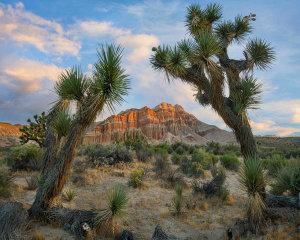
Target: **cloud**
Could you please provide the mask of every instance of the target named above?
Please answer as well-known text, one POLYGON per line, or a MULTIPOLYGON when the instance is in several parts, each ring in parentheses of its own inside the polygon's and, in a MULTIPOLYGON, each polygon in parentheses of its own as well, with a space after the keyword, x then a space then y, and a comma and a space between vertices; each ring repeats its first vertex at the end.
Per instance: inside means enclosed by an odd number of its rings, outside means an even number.
POLYGON ((16 92, 20 94, 28 94, 42 89, 42 80, 49 80, 53 82, 57 81, 58 75, 64 70, 53 64, 46 64, 36 61, 26 59, 14 60, 10 59, 9 64, 2 63, 0 67, 0 84, 10 91, 12 92, 16 92))
POLYGON ((295 124, 299 124, 300 122, 300 99, 289 99, 289 100, 269 101, 271 102, 264 103, 262 106, 263 111, 268 113, 274 117, 275 115, 276 117, 277 118, 285 118, 287 122, 290 122, 295 124))
POLYGON ((157 37, 153 35, 141 34, 135 34, 137 35, 131 34, 126 34, 128 35, 121 36, 117 38, 117 42, 131 49, 132 51, 127 57, 127 58, 131 63, 135 63, 141 60, 149 58, 151 54, 151 50, 153 46, 157 46, 159 42, 158 38, 157 37))
POLYGON ((72 34, 77 34, 78 36, 82 34, 90 36, 101 36, 108 35, 113 37, 117 37, 121 35, 127 35, 131 33, 130 30, 123 29, 114 27, 112 22, 108 22, 104 21, 103 22, 95 21, 77 21, 73 28, 69 33, 72 34))
POLYGON ((35 46, 40 51, 47 54, 51 54, 64 55, 64 54, 77 56, 81 47, 80 43, 74 39, 69 38, 60 24, 54 21, 47 20, 32 13, 24 9, 24 5, 20 2, 14 5, 16 6, 0 4, 0 39, 8 42, 13 41, 19 44, 29 44, 35 46))
POLYGON ((295 133, 300 133, 300 128, 286 127, 278 126, 274 121, 270 120, 263 120, 260 122, 255 122, 251 121, 251 126, 256 134, 263 133, 276 133, 276 135, 283 136, 288 136, 295 133))
POLYGON ((151 34, 135 34, 130 31, 131 30, 114 27, 112 22, 108 22, 104 21, 103 22, 95 21, 77 21, 74 25, 72 30, 69 31, 69 34, 77 37, 78 38, 94 37, 98 36, 102 37, 107 36, 112 38, 119 44, 125 47, 126 52, 128 52, 127 56, 127 60, 132 63, 136 63, 142 60, 148 59, 150 56, 152 47, 158 45, 159 41, 155 35, 151 34))

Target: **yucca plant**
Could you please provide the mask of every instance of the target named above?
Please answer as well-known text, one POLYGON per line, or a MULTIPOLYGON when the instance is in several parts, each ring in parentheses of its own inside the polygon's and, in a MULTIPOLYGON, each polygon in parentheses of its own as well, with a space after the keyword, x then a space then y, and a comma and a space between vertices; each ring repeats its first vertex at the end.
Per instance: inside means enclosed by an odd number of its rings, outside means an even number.
POLYGON ((74 117, 69 114, 67 110, 63 110, 59 112, 58 113, 56 119, 53 121, 52 126, 56 133, 57 133, 58 137, 59 138, 67 136, 68 133, 70 129, 72 122, 74 118, 74 117))
POLYGON ((96 225, 100 226, 99 225, 104 223, 106 228, 110 226, 112 229, 112 233, 114 236, 114 227, 115 221, 116 219, 124 216, 128 213, 126 211, 128 201, 127 192, 127 191, 124 186, 120 185, 117 185, 112 187, 107 191, 108 203, 106 209, 101 210, 97 211, 97 214, 95 218, 96 225))
POLYGON ((257 157, 257 151, 256 142, 253 135, 248 117, 247 109, 257 109, 261 101, 262 86, 255 78, 252 74, 254 67, 263 70, 268 69, 276 57, 274 51, 270 44, 263 40, 257 39, 249 40, 245 45, 243 53, 245 59, 230 59, 228 52, 228 48, 233 44, 242 44, 252 29, 251 23, 256 20, 255 15, 251 13, 246 16, 238 16, 233 20, 220 21, 222 17, 222 8, 220 4, 208 4, 205 9, 196 4, 191 5, 187 8, 186 23, 188 38, 178 42, 174 47, 163 45, 152 48, 153 54, 150 59, 153 68, 164 73, 170 83, 171 78, 178 79, 193 86, 196 91, 195 95, 196 100, 203 106, 211 106, 232 130, 241 146, 241 151, 245 159, 249 157, 257 157), (225 89, 229 89, 229 95, 225 94, 225 89))
POLYGON ((173 199, 173 204, 175 208, 177 214, 180 214, 181 212, 182 207, 183 203, 182 191, 182 187, 181 185, 177 183, 175 187, 176 196, 173 199))
POLYGON ((87 129, 95 120, 98 114, 102 112, 104 108, 114 111, 116 105, 121 105, 130 88, 130 83, 125 71, 121 66, 122 52, 122 47, 111 44, 104 46, 102 45, 97 52, 98 59, 94 66, 94 70, 92 76, 88 76, 82 73, 80 67, 74 67, 63 72, 56 83, 55 90, 57 96, 57 100, 46 116, 46 124, 47 128, 45 142, 46 149, 43 161, 42 177, 43 181, 37 192, 36 198, 29 212, 32 217, 38 216, 51 205, 52 201, 61 193, 66 182, 69 170, 77 148, 81 141, 83 135, 87 129), (71 103, 75 108, 74 118, 66 114, 71 103))
POLYGON ((263 166, 260 160, 256 158, 249 158, 242 167, 241 171, 239 173, 239 180, 243 189, 247 192, 249 198, 248 201, 247 216, 250 226, 251 230, 257 233, 260 231, 262 226, 264 225, 265 215, 267 208, 264 197, 266 184, 266 177, 264 171, 263 166))
POLYGON ((296 196, 299 194, 300 190, 300 163, 297 159, 295 162, 291 162, 286 166, 280 169, 276 175, 276 177, 275 182, 271 185, 272 187, 272 193, 280 195, 281 194, 286 191, 290 193, 290 195, 292 195, 296 196))
POLYGON ((68 201, 70 202, 74 199, 75 195, 74 191, 73 190, 69 188, 69 189, 66 190, 64 194, 64 198, 68 201))

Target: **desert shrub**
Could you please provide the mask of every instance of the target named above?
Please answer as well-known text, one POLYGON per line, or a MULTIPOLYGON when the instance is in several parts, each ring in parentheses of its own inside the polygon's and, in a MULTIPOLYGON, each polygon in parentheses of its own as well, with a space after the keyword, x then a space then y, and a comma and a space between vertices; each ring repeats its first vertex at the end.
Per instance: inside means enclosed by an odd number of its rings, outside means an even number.
POLYGON ((11 167, 13 171, 22 170, 40 170, 42 166, 42 160, 44 152, 39 146, 32 144, 24 144, 26 145, 15 146, 17 147, 12 147, 10 152, 7 155, 5 160, 7 164, 7 165, 11 167))
POLYGON ((108 203, 106 208, 102 210, 98 210, 96 213, 96 226, 103 228, 103 224, 106 229, 106 231, 107 231, 111 230, 107 228, 111 228, 113 236, 114 234, 114 227, 116 218, 122 217, 127 214, 126 213, 127 204, 128 202, 127 191, 124 186, 120 185, 117 185, 112 187, 107 191, 108 203))
POLYGON ((176 148, 175 152, 180 155, 183 155, 185 151, 185 149, 181 146, 180 146, 176 148))
POLYGON ((221 147, 220 154, 223 155, 230 153, 232 153, 238 156, 242 156, 241 155, 240 147, 238 145, 232 144, 227 144, 225 145, 221 145, 221 147))
POLYGON ((178 153, 174 152, 173 151, 171 158, 172 162, 175 164, 180 164, 182 160, 182 158, 178 153))
POLYGON ((201 193, 205 194, 206 197, 216 196, 220 196, 222 198, 223 191, 225 191, 224 182, 225 184, 226 177, 226 173, 224 169, 222 168, 218 168, 214 167, 212 171, 213 179, 209 181, 205 182, 193 181, 192 186, 195 193, 201 193))
POLYGON ((220 143, 219 143, 212 141, 210 142, 208 142, 205 147, 207 152, 212 153, 216 155, 220 155, 221 150, 221 146, 220 143))
POLYGON ((152 158, 153 154, 150 148, 148 147, 140 147, 140 148, 136 150, 136 155, 138 160, 142 162, 146 162, 150 160, 152 158))
POLYGON ((288 165, 279 170, 280 171, 276 174, 276 178, 275 183, 272 184, 272 189, 271 191, 275 194, 281 194, 284 192, 288 191, 293 195, 297 195, 300 191, 300 164, 299 160, 298 162, 294 161, 296 162, 292 162, 288 165))
POLYGON ((8 197, 10 193, 10 183, 9 174, 7 170, 8 169, 6 169, 2 167, 0 167, 0 197, 8 197))
POLYGON ((40 180, 38 176, 33 176, 28 179, 26 178, 27 185, 27 189, 30 190, 36 190, 39 186, 39 180, 40 180))
POLYGON ((75 195, 73 190, 71 189, 67 189, 64 194, 64 198, 68 201, 69 201, 69 202, 73 200, 75 195))
POLYGON ((132 151, 125 147, 126 146, 120 145, 116 145, 113 149, 113 150, 110 155, 106 156, 113 158, 113 162, 114 164, 116 163, 123 162, 128 163, 133 161, 133 155, 132 151))
POLYGON ((247 193, 249 198, 248 204, 247 215, 248 221, 250 225, 251 230, 255 232, 259 232, 261 228, 264 223, 264 217, 266 208, 266 204, 263 197, 265 191, 266 183, 264 171, 262 163, 259 159, 254 158, 250 158, 245 161, 239 174, 239 180, 242 186, 247 193))
POLYGON ((138 168, 133 170, 132 170, 130 174, 129 185, 134 187, 135 188, 141 187, 142 183, 142 180, 145 173, 143 168, 138 168))
POLYGON ((175 208, 177 214, 180 214, 182 207, 183 203, 182 190, 182 186, 180 184, 176 184, 175 189, 176 194, 174 198, 173 199, 173 204, 175 208))
POLYGON ((127 134, 124 141, 124 145, 128 148, 135 150, 138 150, 145 147, 148 147, 149 145, 145 137, 141 135, 137 134, 138 135, 133 136, 129 134, 127 134))
POLYGON ((123 162, 127 163, 133 161, 133 154, 131 150, 124 145, 122 144, 113 144, 108 146, 104 146, 99 144, 92 144, 94 145, 90 145, 85 149, 84 153, 88 156, 90 162, 96 166, 108 164, 109 165, 114 165, 118 163, 123 162))
POLYGON ((167 150, 168 154, 172 154, 173 153, 173 149, 172 146, 168 146, 167 150))
POLYGON ((170 167, 170 162, 169 162, 167 154, 164 153, 167 153, 163 151, 161 152, 156 152, 154 156, 155 157, 155 161, 154 165, 155 171, 156 172, 158 176, 162 177, 164 174, 165 172, 166 174, 170 167))
POLYGON ((288 164, 288 160, 282 157, 281 155, 277 154, 275 155, 273 155, 272 158, 262 160, 262 163, 265 169, 267 169, 269 174, 273 176, 275 176, 281 168, 282 168, 288 164))
POLYGON ((212 165, 213 165, 217 164, 218 160, 218 159, 216 155, 211 153, 212 154, 209 154, 210 161, 212 165))
POLYGON ((110 146, 106 146, 99 144, 92 144, 85 147, 84 146, 83 154, 88 156, 89 160, 92 162, 93 162, 100 159, 100 158, 104 158, 108 156, 111 152, 111 150, 110 146))
POLYGON ((204 150, 206 149, 201 148, 199 149, 193 153, 192 158, 192 162, 196 162, 201 164, 204 169, 209 169, 210 166, 212 162, 210 154, 209 154, 204 150))
POLYGON ((220 191, 222 201, 226 201, 230 193, 228 189, 224 188, 221 188, 221 193, 220 191))
POLYGON ((191 173, 195 176, 204 176, 205 171, 201 163, 199 162, 192 162, 191 171, 191 173))
POLYGON ((177 184, 181 184, 179 185, 184 186, 185 184, 183 177, 180 171, 179 172, 180 168, 178 168, 174 170, 173 169, 169 169, 166 173, 166 180, 171 186, 175 186, 177 184))
POLYGON ((240 163, 240 162, 236 155, 232 153, 230 153, 223 155, 220 159, 220 160, 222 163, 224 167, 228 169, 237 171, 239 169, 240 163))

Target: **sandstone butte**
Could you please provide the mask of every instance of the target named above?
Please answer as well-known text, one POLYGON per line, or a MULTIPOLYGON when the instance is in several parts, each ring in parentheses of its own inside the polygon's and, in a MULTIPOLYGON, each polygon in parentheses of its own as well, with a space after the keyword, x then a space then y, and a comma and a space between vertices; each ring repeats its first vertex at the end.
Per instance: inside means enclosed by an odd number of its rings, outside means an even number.
POLYGON ((124 139, 128 134, 132 136, 138 135, 143 136, 150 142, 154 144, 165 142, 172 143, 178 141, 180 141, 192 144, 204 144, 210 141, 213 141, 223 143, 232 143, 236 141, 232 133, 207 124, 200 121, 193 115, 188 113, 179 105, 173 105, 163 102, 152 109, 146 106, 140 109, 129 109, 119 113, 118 115, 112 115, 105 120, 95 124, 87 132, 83 140, 83 144, 87 145, 93 143, 109 144, 111 142, 124 139))

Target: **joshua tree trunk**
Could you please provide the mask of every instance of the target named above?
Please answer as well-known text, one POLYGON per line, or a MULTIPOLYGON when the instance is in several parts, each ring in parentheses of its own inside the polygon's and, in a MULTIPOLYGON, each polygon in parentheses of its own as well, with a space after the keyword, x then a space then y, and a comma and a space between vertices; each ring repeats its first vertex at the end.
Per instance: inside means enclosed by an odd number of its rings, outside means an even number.
POLYGON ((36 198, 32 206, 29 211, 31 217, 37 217, 45 210, 50 207, 56 197, 61 193, 67 179, 71 165, 71 163, 74 157, 77 147, 80 143, 82 135, 86 127, 74 124, 70 131, 69 136, 65 143, 63 148, 60 150, 59 157, 54 160, 56 161, 51 161, 51 165, 44 169, 41 180, 41 185, 37 192, 36 198))
POLYGON ((240 144, 241 152, 245 160, 249 157, 256 157, 257 155, 257 147, 256 143, 248 118, 246 114, 240 115, 237 116, 233 114, 231 109, 228 107, 220 107, 223 109, 217 108, 216 110, 225 122, 232 130, 236 138, 237 142, 241 143, 240 144))

